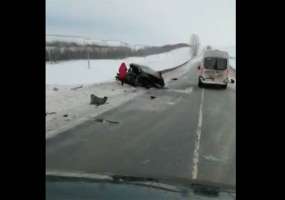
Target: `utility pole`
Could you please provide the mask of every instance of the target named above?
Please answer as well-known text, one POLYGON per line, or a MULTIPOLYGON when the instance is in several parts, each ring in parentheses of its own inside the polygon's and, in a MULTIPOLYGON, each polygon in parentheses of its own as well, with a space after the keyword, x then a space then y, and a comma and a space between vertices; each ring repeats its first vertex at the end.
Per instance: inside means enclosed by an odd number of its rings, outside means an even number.
POLYGON ((90 61, 89 48, 87 48, 88 60, 88 69, 90 69, 90 61))
POLYGON ((87 50, 87 54, 88 64, 88 69, 90 69, 90 60, 89 49, 87 40, 89 39, 86 39, 85 41, 85 45, 87 50))

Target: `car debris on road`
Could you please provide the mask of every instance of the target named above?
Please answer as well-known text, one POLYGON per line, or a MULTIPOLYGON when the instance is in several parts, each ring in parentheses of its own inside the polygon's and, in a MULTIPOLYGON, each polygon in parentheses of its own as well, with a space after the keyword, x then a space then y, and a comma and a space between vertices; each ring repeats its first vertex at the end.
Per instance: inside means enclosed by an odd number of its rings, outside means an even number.
POLYGON ((99 106, 105 104, 108 98, 109 97, 103 96, 105 97, 101 98, 93 94, 91 94, 90 97, 90 104, 93 105, 99 106))
POLYGON ((56 114, 56 112, 46 112, 46 116, 49 115, 56 114))
POLYGON ((76 116, 71 113, 68 113, 63 115, 64 121, 70 121, 76 116))
POLYGON ((98 122, 103 123, 107 122, 111 124, 119 124, 119 122, 118 121, 106 120, 102 118, 96 118, 95 121, 98 122))

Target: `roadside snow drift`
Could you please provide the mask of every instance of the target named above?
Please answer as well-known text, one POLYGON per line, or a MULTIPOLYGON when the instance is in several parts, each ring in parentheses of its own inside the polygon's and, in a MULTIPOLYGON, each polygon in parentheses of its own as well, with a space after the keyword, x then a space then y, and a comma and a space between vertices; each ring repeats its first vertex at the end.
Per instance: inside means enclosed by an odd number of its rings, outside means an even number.
POLYGON ((143 57, 131 57, 124 59, 119 59, 113 60, 109 59, 95 60, 90 60, 90 68, 88 68, 88 61, 86 60, 65 61, 54 64, 46 63, 46 84, 68 85, 85 84, 92 84, 111 81, 113 80, 116 74, 121 63, 124 62, 127 64, 134 63, 145 65, 150 67, 155 70, 161 70, 173 67, 181 64, 186 61, 190 59, 189 51, 189 47, 184 47, 164 53, 160 54, 143 57))

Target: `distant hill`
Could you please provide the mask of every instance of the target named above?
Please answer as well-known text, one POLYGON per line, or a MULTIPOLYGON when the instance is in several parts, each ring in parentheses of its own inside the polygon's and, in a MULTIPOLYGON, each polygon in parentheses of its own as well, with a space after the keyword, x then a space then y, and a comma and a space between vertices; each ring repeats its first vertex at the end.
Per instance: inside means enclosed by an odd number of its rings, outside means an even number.
POLYGON ((79 45, 88 45, 86 44, 92 45, 105 46, 116 47, 120 46, 120 47, 124 46, 125 47, 130 47, 130 45, 128 43, 120 41, 106 40, 98 40, 86 37, 78 36, 71 36, 63 35, 49 34, 51 35, 46 35, 46 43, 50 44, 60 42, 65 43, 69 43, 79 45))

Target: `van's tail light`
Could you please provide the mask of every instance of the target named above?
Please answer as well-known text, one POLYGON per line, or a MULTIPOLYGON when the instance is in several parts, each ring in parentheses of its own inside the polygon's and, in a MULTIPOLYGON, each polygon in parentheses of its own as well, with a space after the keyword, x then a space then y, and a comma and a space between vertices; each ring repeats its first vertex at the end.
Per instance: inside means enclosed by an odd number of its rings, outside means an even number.
POLYGON ((229 74, 229 69, 226 69, 225 71, 225 75, 228 76, 229 74))

